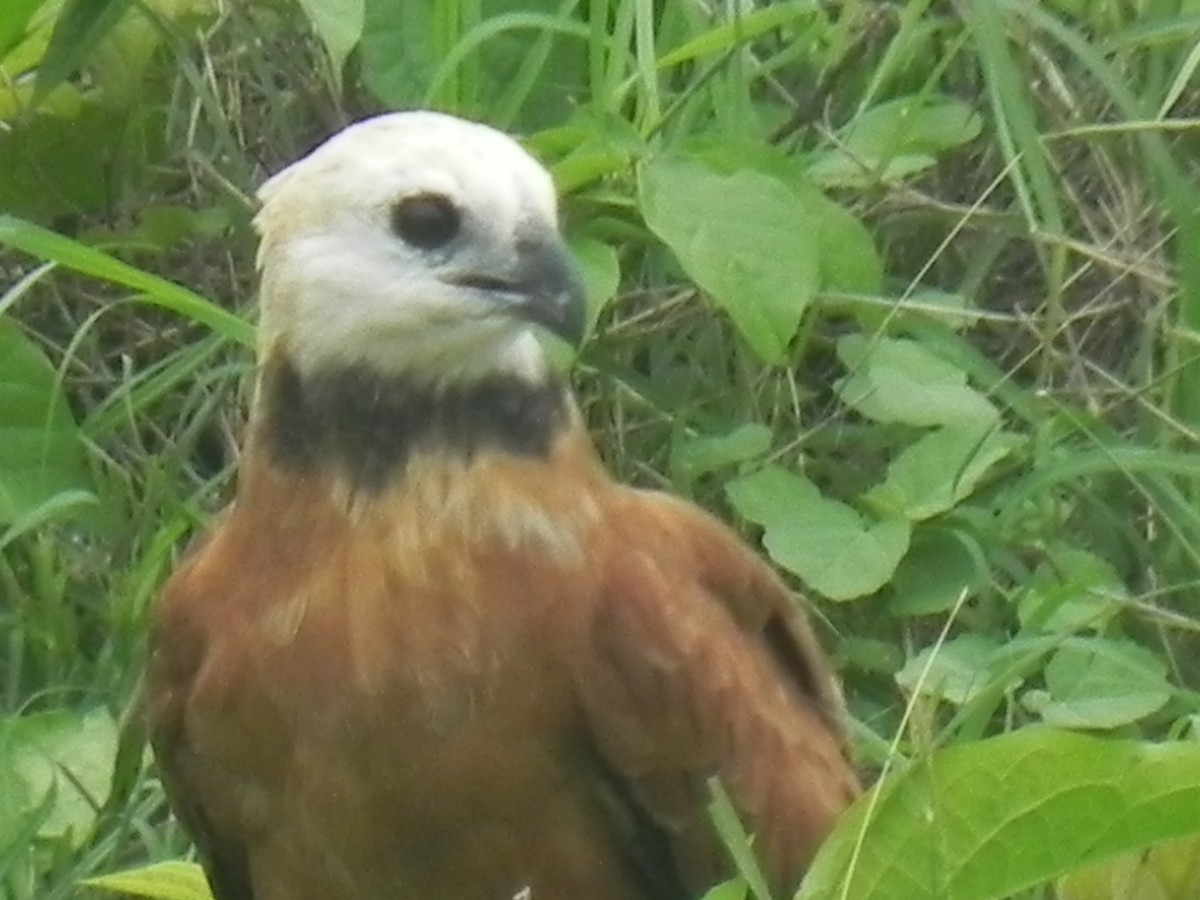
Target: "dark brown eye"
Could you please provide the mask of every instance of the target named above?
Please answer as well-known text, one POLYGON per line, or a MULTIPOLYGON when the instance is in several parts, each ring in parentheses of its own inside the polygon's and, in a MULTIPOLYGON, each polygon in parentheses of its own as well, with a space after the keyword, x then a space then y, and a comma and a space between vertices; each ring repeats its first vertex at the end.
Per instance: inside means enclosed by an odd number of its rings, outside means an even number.
POLYGON ((458 234, 461 224, 461 214, 452 202, 444 196, 435 194, 423 194, 405 198, 393 207, 391 218, 392 231, 409 244, 422 249, 434 249, 447 243, 458 234))

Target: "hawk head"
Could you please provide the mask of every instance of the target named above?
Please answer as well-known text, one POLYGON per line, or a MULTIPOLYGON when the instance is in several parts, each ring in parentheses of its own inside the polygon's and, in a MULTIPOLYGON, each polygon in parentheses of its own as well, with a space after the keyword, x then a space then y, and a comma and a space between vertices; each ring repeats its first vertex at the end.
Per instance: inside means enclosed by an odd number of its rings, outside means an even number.
POLYGON ((259 191, 262 206, 255 222, 261 234, 262 308, 260 350, 264 358, 281 349, 301 376, 338 369, 367 367, 386 376, 416 375, 441 384, 461 383, 492 375, 511 375, 534 381, 544 377, 545 359, 529 326, 537 324, 575 343, 581 338, 585 319, 584 290, 579 272, 558 230, 555 193, 549 174, 514 139, 488 127, 431 111, 387 114, 354 124, 270 179, 259 191))

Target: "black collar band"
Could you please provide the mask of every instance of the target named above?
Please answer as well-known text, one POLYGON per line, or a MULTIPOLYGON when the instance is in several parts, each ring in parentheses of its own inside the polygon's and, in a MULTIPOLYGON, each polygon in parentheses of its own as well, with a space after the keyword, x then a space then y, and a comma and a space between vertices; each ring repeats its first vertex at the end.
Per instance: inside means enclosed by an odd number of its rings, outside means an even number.
POLYGON ((469 460, 482 451, 498 451, 520 456, 542 458, 549 456, 554 437, 569 423, 570 401, 564 384, 556 378, 534 384, 512 375, 493 375, 466 384, 437 386, 408 375, 383 375, 363 365, 318 372, 303 378, 290 361, 277 359, 267 365, 260 388, 267 448, 276 464, 294 470, 310 470, 331 464, 344 470, 356 488, 376 492, 405 471, 408 460, 418 451, 469 460))

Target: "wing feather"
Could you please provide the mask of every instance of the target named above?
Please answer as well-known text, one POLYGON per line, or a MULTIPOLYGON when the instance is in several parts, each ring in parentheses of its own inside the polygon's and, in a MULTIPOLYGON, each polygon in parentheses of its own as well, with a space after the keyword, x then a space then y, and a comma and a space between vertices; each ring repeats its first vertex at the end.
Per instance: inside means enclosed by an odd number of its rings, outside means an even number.
POLYGON ((602 557, 603 585, 576 668, 580 692, 594 739, 612 769, 628 780, 630 793, 669 838, 673 862, 684 884, 693 891, 717 881, 729 868, 706 816, 707 778, 719 775, 756 840, 756 847, 769 878, 780 891, 794 887, 837 815, 858 794, 858 782, 844 751, 840 696, 828 665, 804 617, 783 583, 732 531, 694 507, 657 495, 630 492, 612 519, 620 524, 602 557))
MULTIPOLYGON (((152 649, 140 703, 165 793, 172 809, 196 847, 215 900, 255 900, 250 874, 249 857, 242 843, 217 827, 204 803, 205 793, 189 776, 191 752, 184 718, 187 700, 202 663, 204 650, 203 633, 184 615, 190 604, 178 604, 176 594, 185 589, 190 564, 185 564, 169 582, 160 601, 161 617, 152 640, 152 649)), ((208 544, 201 544, 191 551, 189 563, 193 563, 208 544)))

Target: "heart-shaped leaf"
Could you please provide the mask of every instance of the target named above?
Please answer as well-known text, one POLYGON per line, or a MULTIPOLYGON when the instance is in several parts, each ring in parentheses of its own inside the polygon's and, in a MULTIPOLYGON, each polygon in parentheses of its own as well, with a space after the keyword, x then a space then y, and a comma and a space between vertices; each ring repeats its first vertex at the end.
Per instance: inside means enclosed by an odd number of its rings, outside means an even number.
POLYGON ((726 493, 738 513, 764 527, 763 543, 772 559, 800 577, 812 589, 832 600, 846 600, 872 593, 885 584, 908 548, 910 527, 903 519, 867 520, 846 504, 824 497, 811 481, 775 467, 769 467, 726 484, 726 493))
POLYGON ((751 169, 725 174, 692 159, 667 157, 648 164, 641 171, 639 182, 641 208, 649 228, 673 250, 685 272, 727 313, 748 343, 765 362, 781 362, 818 287, 818 225, 810 209, 781 181, 751 169))

